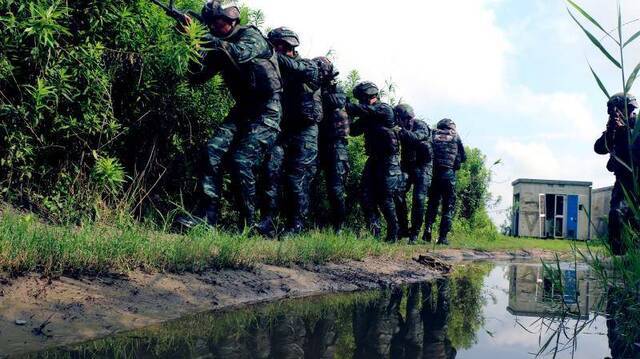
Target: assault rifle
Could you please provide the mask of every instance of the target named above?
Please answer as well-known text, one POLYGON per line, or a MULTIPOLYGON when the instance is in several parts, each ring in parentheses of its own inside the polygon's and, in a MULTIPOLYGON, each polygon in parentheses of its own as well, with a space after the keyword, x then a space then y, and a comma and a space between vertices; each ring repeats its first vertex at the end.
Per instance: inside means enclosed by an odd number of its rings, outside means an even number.
POLYGON ((187 16, 193 19, 195 19, 202 23, 203 23, 201 16, 197 13, 191 10, 184 12, 179 10, 174 7, 174 0, 169 0, 168 6, 164 4, 157 0, 150 0, 164 10, 166 14, 174 19, 179 23, 184 26, 188 25, 187 16))

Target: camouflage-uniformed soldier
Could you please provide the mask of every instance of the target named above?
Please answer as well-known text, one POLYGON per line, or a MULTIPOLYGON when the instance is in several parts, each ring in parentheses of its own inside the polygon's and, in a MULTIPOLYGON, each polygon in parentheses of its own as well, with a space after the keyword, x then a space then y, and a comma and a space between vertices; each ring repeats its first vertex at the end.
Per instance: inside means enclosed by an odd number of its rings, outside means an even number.
POLYGON ((434 358, 451 359, 456 357, 457 353, 450 340, 447 333, 448 329, 447 325, 450 312, 448 296, 449 284, 449 279, 438 279, 434 285, 428 284, 423 284, 423 298, 424 302, 423 307, 424 338, 423 353, 424 358, 434 358), (432 291, 434 286, 437 291, 435 301, 432 300, 432 291))
POLYGON ((401 134, 401 170, 406 174, 407 182, 404 188, 398 208, 398 214, 401 237, 410 236, 410 244, 416 241, 423 223, 425 212, 427 193, 431 183, 433 166, 431 132, 429 126, 424 122, 415 118, 414 108, 406 104, 400 104, 394 109, 396 120, 404 130, 401 134), (413 187, 411 222, 411 229, 409 229, 407 218, 408 216, 407 195, 411 187, 413 187))
POLYGON ((451 229, 455 210, 455 195, 456 171, 460 169, 461 164, 466 161, 466 155, 464 147, 457 131, 455 123, 449 119, 443 119, 437 124, 437 128, 434 132, 432 138, 433 143, 434 161, 433 181, 429 193, 429 199, 427 212, 425 222, 425 231, 423 237, 424 241, 430 242, 432 238, 432 227, 437 215, 442 200, 442 210, 438 244, 448 245, 447 235, 451 229))
POLYGON ((637 166, 640 159, 640 140, 634 144, 630 144, 630 132, 635 128, 638 103, 635 97, 629 94, 625 97, 624 93, 620 93, 611 97, 607 104, 609 117, 606 130, 594 145, 595 152, 604 155, 610 154, 610 158, 607 165, 607 169, 615 174, 616 180, 611 197, 608 228, 609 228, 609 241, 612 251, 616 255, 624 255, 627 249, 622 237, 623 228, 628 219, 628 205, 626 204, 625 191, 634 196, 638 184, 634 182, 634 175, 632 168, 637 166), (628 115, 628 121, 625 121, 625 110, 628 115))
POLYGON ((236 103, 226 119, 207 144, 209 173, 203 180, 203 189, 210 201, 206 211, 207 222, 212 225, 216 225, 219 215, 219 203, 222 192, 223 160, 230 159, 232 176, 239 190, 237 192, 242 219, 246 225, 252 226, 254 222, 256 187, 254 168, 263 161, 264 154, 271 150, 280 130, 282 84, 275 51, 256 27, 239 25, 240 11, 236 6, 223 8, 216 2, 209 2, 202 8, 202 18, 209 28, 211 33, 206 37, 208 51, 203 51, 202 65, 198 63, 192 64, 193 73, 191 80, 195 83, 205 83, 217 73, 221 73, 236 103))
POLYGON ((390 358, 394 357, 392 351, 392 344, 397 341, 400 333, 402 318, 400 311, 400 306, 402 301, 403 293, 401 288, 397 287, 383 292, 378 300, 364 307, 359 306, 355 308, 353 320, 354 339, 356 346, 355 358, 390 358))
POLYGON ((284 87, 282 133, 277 145, 273 150, 267 165, 267 193, 268 199, 265 214, 259 226, 259 231, 266 235, 273 236, 273 218, 276 207, 280 184, 278 180, 280 175, 284 176, 287 201, 290 205, 285 209, 289 218, 288 233, 298 233, 302 231, 309 212, 309 185, 317 171, 318 143, 318 123, 322 118, 322 104, 320 86, 320 72, 315 61, 301 58, 295 50, 299 44, 298 35, 290 29, 282 27, 272 30, 268 35, 268 39, 276 49, 284 87))
POLYGON ((324 57, 314 59, 319 65, 323 79, 322 86, 323 110, 324 118, 320 125, 319 148, 320 169, 325 173, 327 193, 330 206, 330 216, 333 227, 336 231, 340 231, 346 219, 346 183, 349 171, 348 143, 349 127, 349 119, 345 109, 347 98, 345 93, 338 85, 336 79, 339 74, 335 69, 330 60, 324 57))
POLYGON ((396 210, 396 203, 400 200, 399 196, 403 185, 403 177, 400 165, 400 147, 398 131, 395 127, 395 121, 392 107, 380 101, 378 97, 379 90, 376 85, 370 82, 364 82, 357 85, 353 92, 360 104, 347 103, 346 110, 350 117, 358 117, 359 119, 351 124, 351 134, 355 136, 364 135, 365 141, 365 149, 368 156, 363 172, 361 181, 362 207, 366 220, 374 235, 379 235, 380 229, 378 208, 380 209, 387 223, 387 231, 386 240, 393 242, 397 240, 398 232, 398 222, 396 210))

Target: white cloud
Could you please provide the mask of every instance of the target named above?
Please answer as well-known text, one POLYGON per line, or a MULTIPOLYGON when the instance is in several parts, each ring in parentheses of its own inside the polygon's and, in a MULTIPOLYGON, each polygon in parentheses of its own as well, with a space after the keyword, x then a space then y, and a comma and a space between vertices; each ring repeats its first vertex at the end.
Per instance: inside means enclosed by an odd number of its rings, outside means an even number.
POLYGON ((496 2, 489 0, 463 0, 447 2, 436 0, 413 1, 403 0, 391 2, 379 0, 363 1, 342 1, 330 0, 319 2, 292 0, 247 0, 247 4, 252 7, 265 9, 267 27, 288 26, 300 34, 302 45, 300 49, 303 56, 312 57, 324 54, 331 49, 338 55, 336 61, 343 72, 356 68, 364 78, 371 79, 381 84, 390 78, 396 83, 404 99, 412 103, 445 101, 455 104, 483 103, 501 95, 504 91, 505 59, 510 47, 502 30, 497 26, 494 12, 488 6, 496 2))
POLYGON ((527 121, 533 121, 540 131, 537 135, 549 140, 554 139, 569 139, 590 141, 597 137, 602 130, 602 125, 605 121, 596 121, 590 109, 588 97, 584 94, 563 92, 545 93, 535 93, 524 86, 513 91, 514 95, 508 105, 516 113, 527 121))

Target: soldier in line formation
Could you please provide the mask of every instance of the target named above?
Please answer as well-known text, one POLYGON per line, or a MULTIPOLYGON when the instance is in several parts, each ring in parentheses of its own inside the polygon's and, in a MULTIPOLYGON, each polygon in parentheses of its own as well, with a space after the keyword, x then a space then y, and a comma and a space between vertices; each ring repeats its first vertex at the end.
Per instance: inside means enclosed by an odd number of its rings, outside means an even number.
MULTIPOLYGON (((407 236, 412 243, 417 240, 424 219, 426 223, 424 239, 431 241, 431 231, 441 199, 443 204, 439 243, 446 244, 454 209, 455 172, 465 159, 464 149, 452 120, 441 120, 433 134, 426 123, 416 119, 412 107, 404 104, 394 108, 380 100, 378 87, 370 82, 363 82, 354 87, 353 94, 358 103, 351 103, 337 84, 337 71, 326 57, 302 59, 296 50, 300 43, 297 33, 283 27, 272 30, 266 39, 256 27, 239 25, 240 11, 234 6, 223 8, 218 2, 210 1, 203 6, 201 17, 210 32, 204 40, 201 62, 192 64, 191 82, 201 84, 220 72, 237 103, 208 144, 208 175, 203 178, 203 190, 208 199, 203 217, 209 225, 216 226, 219 218, 223 170, 230 169, 242 225, 268 237, 277 236, 276 216, 286 218, 285 234, 303 233, 309 214, 310 184, 317 174, 319 165, 324 173, 331 212, 331 222, 337 232, 343 227, 346 215, 345 185, 349 169, 347 146, 347 136, 364 136, 367 160, 361 181, 361 204, 368 226, 375 236, 381 235, 380 211, 386 222, 386 240, 393 242, 407 236), (407 193, 412 186, 413 192, 411 229, 408 223, 407 193), (255 223, 258 198, 261 220, 255 223), (427 192, 430 196, 427 214, 424 213, 427 192), (432 167, 435 176, 432 186, 432 167)), ((190 226, 196 222, 192 218, 179 218, 180 223, 190 226)))

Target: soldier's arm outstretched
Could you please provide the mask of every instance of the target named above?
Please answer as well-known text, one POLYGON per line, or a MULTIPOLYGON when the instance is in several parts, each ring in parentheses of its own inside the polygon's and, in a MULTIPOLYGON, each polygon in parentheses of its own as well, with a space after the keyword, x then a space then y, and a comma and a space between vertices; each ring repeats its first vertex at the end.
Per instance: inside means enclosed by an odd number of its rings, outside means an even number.
POLYGON ((370 105, 347 103, 346 110, 350 117, 356 117, 373 119, 380 125, 390 128, 395 127, 393 109, 388 105, 383 103, 381 104, 370 105))

